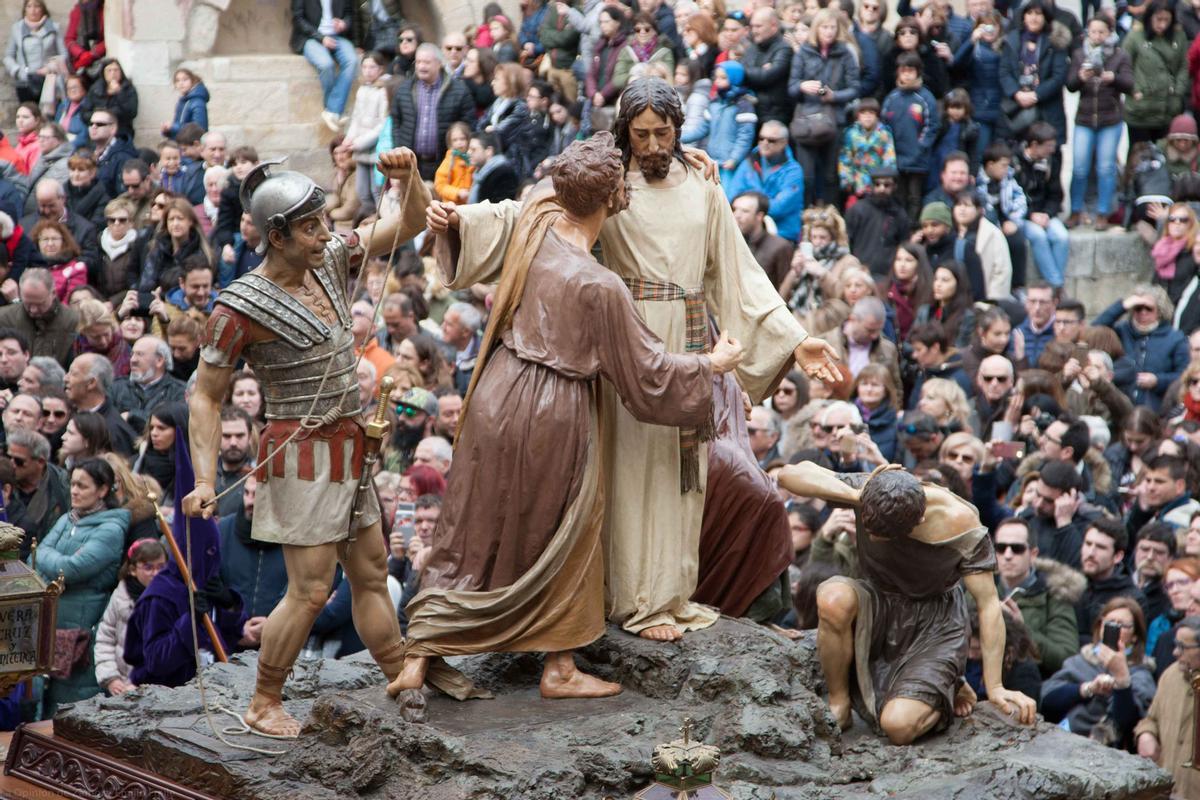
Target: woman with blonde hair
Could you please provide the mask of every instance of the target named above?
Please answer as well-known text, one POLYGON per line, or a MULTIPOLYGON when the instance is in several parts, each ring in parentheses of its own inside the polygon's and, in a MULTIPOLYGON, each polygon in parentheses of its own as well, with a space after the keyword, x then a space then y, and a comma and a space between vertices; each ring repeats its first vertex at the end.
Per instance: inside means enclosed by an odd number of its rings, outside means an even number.
MULTIPOLYGON (((780 295, 788 300, 789 307, 798 314, 805 316, 823 305, 827 291, 832 289, 827 280, 841 260, 849 255, 848 239, 844 218, 831 206, 806 210, 802 216, 802 241, 811 244, 811 249, 801 247, 796 249, 792 261, 791 270, 779 286, 780 295)), ((822 328, 811 328, 815 330, 826 330, 822 328)))
POLYGON ((919 410, 930 415, 943 427, 952 431, 971 430, 970 421, 971 409, 964 391, 955 381, 943 378, 930 378, 923 383, 917 406, 919 410))
POLYGON ((950 433, 943 442, 939 451, 938 461, 954 467, 968 487, 972 485, 973 474, 976 468, 984 462, 986 451, 984 443, 977 437, 971 433, 964 431, 950 433))
POLYGON ((1180 377, 1179 392, 1179 402, 1184 408, 1183 420, 1200 422, 1200 361, 1191 361, 1180 377))
POLYGON ((1154 264, 1153 284, 1164 288, 1172 303, 1177 303, 1185 288, 1197 272, 1197 265, 1191 254, 1197 240, 1197 234, 1200 230, 1196 213, 1188 203, 1178 202, 1170 207, 1165 216, 1165 223, 1160 236, 1149 251, 1154 264))
POLYGON ((115 378, 129 375, 130 365, 130 346, 120 334, 119 323, 110 308, 103 302, 93 299, 84 299, 75 306, 78 317, 76 328, 77 335, 72 349, 73 356, 77 357, 85 353, 94 353, 104 356, 112 365, 115 378))
POLYGON ((840 140, 838 133, 847 105, 858 98, 861 88, 858 51, 840 10, 831 7, 822 9, 815 15, 808 39, 794 55, 790 72, 789 95, 797 102, 791 128, 797 144, 796 156, 805 173, 805 206, 813 206, 818 199, 835 203, 838 189, 836 173, 840 140))

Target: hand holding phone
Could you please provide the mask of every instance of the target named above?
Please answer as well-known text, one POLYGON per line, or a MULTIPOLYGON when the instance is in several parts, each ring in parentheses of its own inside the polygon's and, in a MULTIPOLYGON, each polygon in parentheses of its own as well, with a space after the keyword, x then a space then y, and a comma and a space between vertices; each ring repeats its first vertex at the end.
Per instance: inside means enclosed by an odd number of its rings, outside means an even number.
POLYGON ((993 456, 999 459, 1019 459, 1023 458, 1024 452, 1022 443, 1018 441, 992 441, 990 444, 990 451, 993 456))

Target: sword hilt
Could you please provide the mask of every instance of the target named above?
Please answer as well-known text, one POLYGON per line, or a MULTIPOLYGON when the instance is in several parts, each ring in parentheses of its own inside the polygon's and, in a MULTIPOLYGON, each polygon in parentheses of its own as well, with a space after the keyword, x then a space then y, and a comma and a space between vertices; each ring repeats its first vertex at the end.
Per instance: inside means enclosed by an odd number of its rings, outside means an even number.
POLYGON ((374 417, 366 427, 365 433, 367 437, 374 439, 381 440, 386 436, 389 426, 386 417, 386 400, 390 395, 395 384, 394 378, 386 375, 380 382, 377 398, 377 405, 374 417))

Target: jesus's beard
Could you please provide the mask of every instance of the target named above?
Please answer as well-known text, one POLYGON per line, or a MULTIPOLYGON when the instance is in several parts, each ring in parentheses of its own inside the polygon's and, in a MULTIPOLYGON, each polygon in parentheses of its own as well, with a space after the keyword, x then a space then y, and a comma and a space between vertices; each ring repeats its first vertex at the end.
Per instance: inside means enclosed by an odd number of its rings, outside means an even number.
POLYGON ((638 156, 638 165, 643 176, 649 183, 663 180, 668 176, 673 156, 672 152, 663 150, 638 156))

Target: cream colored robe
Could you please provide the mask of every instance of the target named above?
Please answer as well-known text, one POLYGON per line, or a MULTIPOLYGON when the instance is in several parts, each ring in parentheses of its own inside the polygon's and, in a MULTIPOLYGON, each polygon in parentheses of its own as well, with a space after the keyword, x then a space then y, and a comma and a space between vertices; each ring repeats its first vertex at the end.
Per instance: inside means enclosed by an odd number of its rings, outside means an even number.
MULTIPOLYGON (((737 372, 738 381, 755 402, 761 400, 793 362, 793 351, 807 336, 746 246, 721 189, 676 161, 666 182, 650 187, 638 173, 630 173, 631 208, 607 220, 600 236, 604 264, 622 277, 671 282, 687 290, 703 286, 708 309, 720 328, 745 346, 745 357, 737 372)), ((634 633, 654 625, 673 624, 687 631, 708 627, 718 618, 716 610, 689 601, 696 587, 704 495, 701 491, 681 494, 678 429, 637 422, 621 404, 611 386, 603 381, 602 428, 606 503, 605 529, 608 616, 634 633)), ((454 276, 446 276, 451 290, 497 280, 518 210, 516 202, 458 207, 462 247, 454 276)), ((635 301, 638 311, 670 352, 684 353, 686 325, 684 301, 635 301)), ((706 485, 706 446, 700 448, 700 486, 706 485)))

